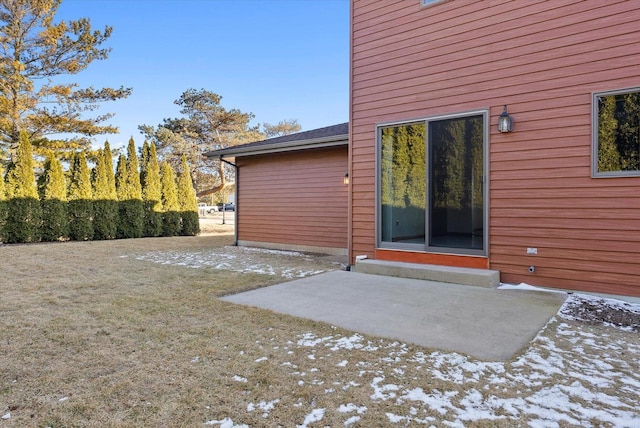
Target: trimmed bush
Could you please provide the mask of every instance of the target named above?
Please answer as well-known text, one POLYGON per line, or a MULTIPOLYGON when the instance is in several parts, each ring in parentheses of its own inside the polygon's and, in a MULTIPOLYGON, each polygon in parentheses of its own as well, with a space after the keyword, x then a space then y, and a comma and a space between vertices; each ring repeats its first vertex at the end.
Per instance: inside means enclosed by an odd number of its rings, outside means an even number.
POLYGON ((138 205, 135 200, 125 199, 128 193, 127 188, 126 161, 125 156, 121 154, 116 171, 116 184, 118 195, 118 211, 117 238, 122 239, 142 237, 142 219, 143 211, 136 209, 138 205))
POLYGON ((3 233, 4 227, 6 220, 7 212, 6 203, 7 205, 4 170, 0 162, 0 242, 4 241, 3 240, 3 233))
POLYGON ((198 212, 190 211, 182 211, 180 213, 182 225, 181 230, 181 235, 186 236, 194 236, 200 233, 199 222, 199 217, 198 212))
POLYGON ((119 221, 117 233, 117 238, 122 239, 138 238, 142 237, 143 227, 143 220, 144 210, 142 201, 138 200, 126 200, 124 201, 118 201, 119 221))
POLYGON ((175 236, 180 234, 181 228, 181 219, 177 196, 177 191, 174 172, 168 162, 163 162, 161 166, 161 180, 162 198, 161 198, 163 214, 163 236, 175 236))
POLYGON ((94 240, 106 240, 115 239, 117 236, 117 228, 119 217, 119 205, 118 201, 105 199, 92 200, 93 208, 94 240))
POLYGON ((7 215, 2 235, 5 243, 23 243, 36 242, 40 240, 41 217, 42 213, 35 179, 32 149, 29 139, 25 131, 21 131, 15 161, 9 167, 6 175, 7 215))
POLYGON ((112 155, 108 142, 105 142, 104 149, 98 153, 95 166, 92 172, 93 205, 94 213, 94 240, 116 239, 119 213, 113 169, 112 155))
POLYGON ((68 192, 68 196, 69 234, 70 239, 80 241, 93 239, 94 232, 93 225, 93 207, 91 181, 90 173, 87 163, 85 152, 78 152, 73 156, 70 172, 70 179, 68 192))
POLYGON ((141 184, 138 159, 133 138, 129 140, 127 151, 127 164, 126 164, 128 192, 129 192, 127 199, 142 200, 142 188, 141 184))
POLYGON ((119 204, 119 217, 117 233, 117 238, 137 238, 142 237, 143 233, 144 217, 144 207, 142 203, 140 177, 138 169, 138 161, 135 149, 134 140, 130 138, 127 152, 128 154, 127 159, 121 154, 116 172, 116 187, 119 204))
POLYGON ((3 236, 4 242, 8 244, 15 243, 27 243, 38 242, 40 239, 41 210, 40 200, 36 198, 21 198, 15 197, 8 200, 6 204, 7 216, 3 236))
POLYGON ((51 154, 44 164, 44 171, 39 180, 39 191, 42 210, 42 216, 41 239, 44 241, 56 241, 68 237, 69 230, 68 226, 69 222, 67 207, 66 186, 64 173, 61 162, 51 154))
POLYGON ((156 149, 154 144, 149 144, 145 141, 143 148, 143 153, 141 167, 142 197, 144 204, 145 217, 144 222, 143 235, 149 237, 156 237, 162 235, 162 189, 160 177, 160 168, 158 163, 156 149))
POLYGON ((200 232, 197 200, 190 173, 185 156, 182 156, 181 163, 181 170, 178 175, 177 184, 177 198, 182 220, 181 235, 186 236, 195 236, 200 232))

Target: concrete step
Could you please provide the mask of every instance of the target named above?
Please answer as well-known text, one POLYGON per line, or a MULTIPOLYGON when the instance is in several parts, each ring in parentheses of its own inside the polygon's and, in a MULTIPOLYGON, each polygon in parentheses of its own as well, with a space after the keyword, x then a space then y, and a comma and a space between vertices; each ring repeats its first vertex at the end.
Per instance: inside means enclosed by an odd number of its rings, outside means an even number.
POLYGON ((490 288, 498 286, 500 282, 500 272, 492 270, 479 269, 455 267, 436 265, 408 263, 368 259, 357 260, 353 270, 359 273, 363 273, 424 280, 436 281, 440 282, 479 286, 490 288))

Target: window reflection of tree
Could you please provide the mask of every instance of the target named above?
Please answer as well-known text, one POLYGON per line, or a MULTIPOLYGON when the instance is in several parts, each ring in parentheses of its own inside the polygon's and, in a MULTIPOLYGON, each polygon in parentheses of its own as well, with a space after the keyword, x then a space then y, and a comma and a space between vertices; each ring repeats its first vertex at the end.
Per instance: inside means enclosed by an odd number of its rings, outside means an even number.
POLYGON ((426 206, 426 175, 425 126, 423 122, 383 128, 381 132, 381 189, 383 240, 392 241, 418 239, 424 241, 424 214, 426 206))
POLYGON ((440 237, 444 239, 431 239, 428 245, 473 248, 482 248, 482 240, 484 223, 483 200, 484 133, 482 116, 473 116, 406 124, 381 128, 380 132, 381 150, 380 169, 381 197, 381 241, 425 244, 427 228, 432 237, 440 237), (429 206, 427 206, 427 183, 429 183, 429 206), (426 148, 427 140, 429 145, 428 160, 426 148), (427 139, 427 124, 430 132, 427 139), (424 220, 429 219, 429 228, 424 220))
POLYGON ((444 246, 481 247, 481 242, 476 242, 483 234, 483 186, 482 182, 483 168, 483 127, 482 116, 475 117, 459 118, 430 122, 429 127, 429 134, 431 166, 430 174, 431 178, 431 204, 430 215, 431 245, 444 246))
POLYGON ((431 161, 433 172, 432 189, 433 207, 438 208, 445 207, 462 209, 482 206, 483 141, 482 128, 482 117, 455 119, 430 123, 431 161))
POLYGON ((633 93, 621 94, 598 97, 598 172, 631 171, 640 171, 640 93, 634 91, 633 93))

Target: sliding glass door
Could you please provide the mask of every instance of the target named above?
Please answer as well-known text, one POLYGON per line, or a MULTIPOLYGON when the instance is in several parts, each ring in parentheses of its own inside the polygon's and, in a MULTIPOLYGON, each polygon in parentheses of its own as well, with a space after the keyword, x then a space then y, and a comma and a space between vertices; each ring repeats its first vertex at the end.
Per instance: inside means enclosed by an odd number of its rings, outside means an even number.
POLYGON ((433 118, 415 122, 380 126, 378 130, 379 173, 378 188, 378 245, 382 248, 392 248, 467 254, 486 254, 485 166, 486 112, 462 115, 433 118))

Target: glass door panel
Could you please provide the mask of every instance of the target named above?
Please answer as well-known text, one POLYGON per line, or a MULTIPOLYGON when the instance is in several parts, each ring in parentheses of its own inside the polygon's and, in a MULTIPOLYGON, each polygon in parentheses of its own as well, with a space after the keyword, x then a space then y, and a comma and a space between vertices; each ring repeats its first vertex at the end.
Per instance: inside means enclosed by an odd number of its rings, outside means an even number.
POLYGON ((380 173, 381 186, 380 191, 381 209, 380 213, 381 241, 385 242, 411 245, 418 244, 423 248, 425 244, 426 178, 426 126, 424 122, 383 127, 380 134, 381 148, 380 173))
POLYGON ((475 250, 484 250, 484 187, 483 183, 484 169, 484 144, 483 115, 462 117, 428 122, 429 136, 429 186, 428 235, 427 247, 475 250))

